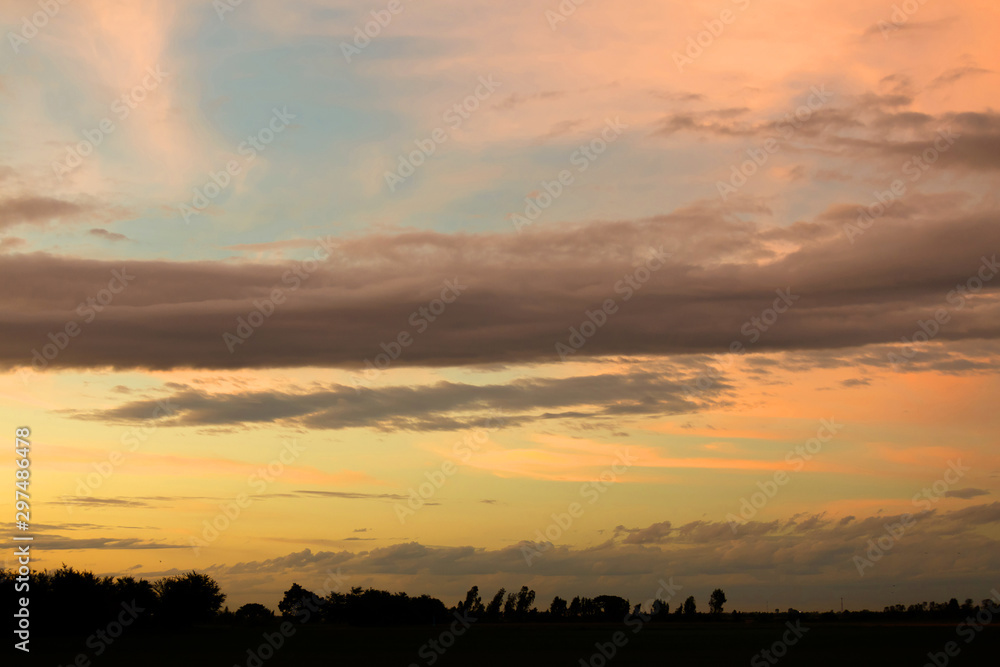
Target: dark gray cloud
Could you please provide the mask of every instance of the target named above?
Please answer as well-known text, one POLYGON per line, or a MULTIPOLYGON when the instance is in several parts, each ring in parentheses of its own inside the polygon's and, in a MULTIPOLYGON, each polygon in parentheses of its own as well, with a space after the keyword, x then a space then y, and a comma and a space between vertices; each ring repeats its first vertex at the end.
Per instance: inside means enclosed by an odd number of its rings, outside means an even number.
MULTIPOLYGON (((935 115, 905 110, 918 93, 906 77, 885 77, 881 83, 884 93, 864 93, 841 101, 833 90, 827 90, 836 101, 814 109, 805 120, 789 125, 790 117, 773 120, 746 118, 736 113, 727 114, 722 110, 685 111, 672 113, 661 119, 653 135, 667 137, 680 133, 762 141, 770 137, 778 140, 786 151, 811 152, 830 160, 842 156, 855 166, 859 157, 887 162, 886 167, 899 169, 901 163, 935 147, 939 132, 947 130, 957 137, 953 144, 934 158, 934 170, 960 169, 975 171, 992 171, 1000 168, 1000 114, 991 110, 982 112, 952 112, 935 115)), ((967 64, 945 71, 927 86, 938 87, 969 76, 994 73, 988 70, 967 64)), ((794 111, 797 103, 790 103, 790 111, 794 111)), ((808 99, 809 90, 803 94, 808 99)))
POLYGON ((947 497, 951 497, 963 499, 969 499, 985 495, 989 495, 989 491, 976 488, 965 488, 946 491, 944 495, 947 497))
POLYGON ((93 228, 88 231, 88 234, 111 242, 129 240, 127 236, 118 233, 114 233, 102 228, 93 228))
POLYGON ((747 523, 734 532, 725 521, 698 521, 676 526, 665 520, 643 528, 617 528, 612 539, 585 548, 523 542, 492 549, 464 546, 430 546, 411 541, 359 552, 304 550, 267 560, 213 565, 205 570, 228 583, 272 581, 276 597, 294 580, 314 588, 337 572, 346 577, 347 586, 370 585, 459 597, 473 584, 492 591, 502 585, 509 589, 525 584, 537 590, 540 598, 561 595, 625 594, 635 602, 648 600, 655 592, 662 577, 684 586, 682 597, 692 594, 701 599, 717 586, 725 587, 734 608, 747 608, 741 600, 773 594, 775 580, 794 581, 800 606, 824 609, 847 591, 854 608, 866 605, 882 608, 884 581, 888 578, 919 600, 920 596, 943 585, 961 599, 996 586, 989 576, 997 567, 998 541, 980 528, 1000 524, 1000 502, 952 512, 921 513, 886 554, 860 577, 853 557, 865 557, 870 541, 886 535, 886 525, 901 522, 902 515, 834 518, 823 515, 801 515, 791 519, 747 523), (528 566, 524 550, 541 550, 528 566))
POLYGON ((189 545, 172 544, 135 538, 105 538, 101 537, 87 538, 71 538, 53 534, 45 534, 43 543, 45 551, 58 550, 75 550, 90 549, 113 550, 145 550, 168 549, 181 549, 190 548, 189 545))
MULTIPOLYGON (((389 500, 407 500, 406 495, 384 493, 379 494, 348 492, 325 491, 319 490, 300 490, 295 493, 303 496, 329 498, 350 499, 366 499, 389 500)), ((367 529, 361 529, 360 531, 356 530, 355 532, 363 532, 367 529)))
MULTIPOLYGON (((698 405, 684 398, 687 388, 680 380, 695 378, 692 370, 686 378, 673 373, 636 371, 629 374, 606 374, 555 379, 517 379, 505 384, 483 385, 443 382, 421 387, 397 386, 358 389, 337 385, 307 393, 268 391, 215 395, 193 389, 182 389, 165 400, 177 410, 156 423, 169 426, 200 426, 288 422, 316 429, 375 428, 387 431, 448 431, 528 423, 534 421, 583 418, 614 421, 623 416, 692 412, 698 405)), ((78 419, 118 422, 146 422, 158 402, 152 399, 131 401, 110 409, 67 414, 78 419)), ((699 398, 706 401, 729 387, 720 379, 699 398)))
POLYGON ((964 77, 993 73, 992 70, 982 68, 972 65, 967 65, 951 69, 943 73, 934 79, 929 85, 929 87, 934 87, 946 85, 956 82, 964 77))
POLYGON ((901 21, 891 18, 888 12, 886 18, 868 27, 863 34, 864 39, 879 35, 882 39, 891 38, 897 33, 923 33, 945 30, 952 19, 946 19, 934 21, 923 21, 909 20, 901 21))
MULTIPOLYGON (((333 258, 321 265, 294 291, 287 282, 295 265, 238 262, 94 261, 39 254, 6 255, 0 265, 0 282, 19 286, 0 295, 0 367, 31 364, 33 354, 72 319, 84 329, 48 367, 227 368, 309 366, 361 369, 404 331, 414 339, 392 365, 450 366, 558 361, 556 343, 569 343, 570 327, 579 327, 606 299, 615 299, 618 309, 572 358, 605 355, 659 355, 726 351, 734 340, 747 341, 740 328, 774 304, 775 290, 789 288, 800 298, 753 346, 753 350, 831 349, 897 341, 945 303, 946 294, 975 275, 983 259, 1000 251, 1000 229, 992 212, 978 210, 959 194, 912 195, 877 220, 854 244, 847 242, 843 225, 856 223, 857 204, 832 207, 813 220, 764 229, 736 215, 753 213, 757 204, 719 206, 706 202, 647 220, 530 229, 522 233, 464 235, 421 232, 370 235, 333 241, 333 258), (231 354, 224 338, 278 287, 285 301, 231 354), (92 322, 83 323, 77 307, 107 288, 114 271, 124 270, 135 278, 92 322), (463 285, 462 295, 420 333, 415 312, 439 296, 446 279, 463 285), (673 254, 637 291, 624 283, 652 247, 673 254)), ((976 306, 955 310, 936 340, 995 338, 1000 331, 997 303, 981 298, 976 306)), ((996 294, 1000 280, 985 283, 983 294, 996 294)))
POLYGON ((146 508, 151 507, 149 503, 144 501, 130 498, 107 498, 84 496, 62 496, 59 501, 67 504, 80 505, 87 507, 117 507, 146 508))

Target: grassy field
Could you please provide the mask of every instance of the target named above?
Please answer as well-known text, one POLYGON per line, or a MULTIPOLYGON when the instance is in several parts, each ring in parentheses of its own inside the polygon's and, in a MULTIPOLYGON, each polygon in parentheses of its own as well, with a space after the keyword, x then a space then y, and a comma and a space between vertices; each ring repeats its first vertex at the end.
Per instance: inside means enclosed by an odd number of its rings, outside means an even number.
MULTIPOLYGON (((878 665, 888 667, 929 664, 928 652, 940 653, 950 641, 958 642, 961 653, 946 663, 959 666, 1000 664, 1000 626, 987 627, 968 645, 956 632, 956 625, 904 625, 820 624, 812 626, 775 664, 754 657, 780 640, 787 629, 781 622, 700 624, 669 623, 645 625, 637 634, 621 624, 595 625, 474 625, 432 663, 440 667, 540 666, 559 665, 578 666, 596 653, 595 643, 610 643, 615 632, 624 631, 628 640, 606 665, 779 665, 838 666, 878 665)), ((35 640, 30 661, 19 659, 12 664, 71 665, 82 652, 94 667, 107 665, 193 667, 207 666, 232 667, 349 665, 402 667, 431 664, 432 651, 420 649, 448 628, 444 625, 434 628, 356 628, 294 625, 295 631, 273 655, 263 651, 264 660, 251 659, 247 651, 264 644, 263 634, 274 629, 230 628, 198 629, 167 636, 136 631, 127 632, 97 657, 81 637, 35 640)), ((599 658, 589 663, 597 667, 603 664, 599 658)))

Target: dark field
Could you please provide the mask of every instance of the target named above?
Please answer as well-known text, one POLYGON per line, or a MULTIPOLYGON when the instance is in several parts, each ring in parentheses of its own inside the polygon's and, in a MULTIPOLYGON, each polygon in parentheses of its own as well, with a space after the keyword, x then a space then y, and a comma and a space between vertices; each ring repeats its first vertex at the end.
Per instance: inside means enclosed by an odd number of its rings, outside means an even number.
POLYGON ((781 639, 788 628, 780 622, 745 623, 648 624, 637 633, 622 624, 474 625, 433 663, 427 648, 421 658, 419 650, 449 627, 361 628, 294 625, 295 632, 265 661, 247 656, 264 642, 263 633, 273 633, 276 628, 210 628, 181 632, 171 636, 140 631, 127 632, 98 657, 85 645, 85 638, 33 638, 31 658, 19 653, 14 664, 71 665, 82 651, 95 667, 107 665, 192 667, 348 665, 406 667, 410 665, 466 666, 559 665, 624 665, 849 665, 903 666, 932 664, 927 653, 939 653, 937 665, 1000 665, 1000 629, 995 625, 977 633, 970 643, 956 633, 956 623, 937 625, 827 623, 812 625, 784 657, 768 662, 759 653, 781 639), (624 631, 628 642, 605 664, 596 652, 595 643, 607 644, 617 631, 624 631), (956 642, 961 653, 949 659, 943 653, 948 642, 956 642))

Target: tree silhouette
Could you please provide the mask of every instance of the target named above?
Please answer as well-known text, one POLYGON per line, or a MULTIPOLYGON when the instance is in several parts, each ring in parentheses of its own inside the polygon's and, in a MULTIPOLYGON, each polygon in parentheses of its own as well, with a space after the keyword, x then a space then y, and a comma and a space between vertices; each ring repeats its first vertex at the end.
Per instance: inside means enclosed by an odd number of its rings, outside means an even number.
POLYGON ((467 593, 464 602, 460 602, 457 607, 458 611, 472 617, 479 617, 483 615, 485 610, 482 600, 479 594, 478 586, 473 586, 467 593))
POLYGON ((582 612, 582 603, 581 598, 578 596, 573 598, 568 609, 568 613, 571 618, 577 618, 581 616, 582 612))
POLYGON ((689 596, 685 601, 683 605, 683 612, 685 616, 694 616, 696 613, 696 604, 694 596, 689 596))
POLYGON ((721 614, 727 601, 726 595, 722 589, 715 589, 710 596, 709 607, 712 614, 721 614))
POLYGON ((554 618, 560 619, 565 617, 567 614, 568 606, 566 600, 556 596, 551 603, 549 610, 550 615, 554 618))
POLYGON ((516 599, 515 614, 518 619, 522 619, 526 617, 535 600, 536 594, 534 590, 529 590, 528 586, 522 586, 518 594, 516 599))
POLYGON ((500 616, 501 608, 503 604, 504 596, 506 592, 502 586, 486 607, 486 617, 492 620, 497 620, 500 616))
POLYGON ((515 593, 509 593, 505 601, 503 608, 503 612, 505 620, 509 620, 513 618, 515 613, 517 599, 515 593))
POLYGON ((248 603, 240 607, 234 614, 234 620, 238 623, 249 625, 264 625, 269 623, 274 620, 274 613, 266 607, 257 603, 248 603))
POLYGON ((285 592, 283 599, 278 603, 278 608, 282 615, 286 617, 301 617, 305 618, 308 611, 308 621, 315 621, 319 620, 312 611, 319 608, 323 601, 319 596, 295 583, 293 583, 290 589, 285 592))
POLYGON ((217 583, 209 576, 192 571, 186 574, 157 580, 153 586, 159 598, 159 614, 163 621, 172 625, 189 625, 209 621, 218 613, 226 597, 217 583))
POLYGON ((651 613, 655 617, 665 617, 669 612, 669 604, 660 599, 656 599, 653 603, 651 613))
POLYGON ((617 596, 602 595, 593 599, 593 611, 589 614, 600 620, 613 622, 618 621, 622 621, 630 612, 631 608, 628 600, 617 596))

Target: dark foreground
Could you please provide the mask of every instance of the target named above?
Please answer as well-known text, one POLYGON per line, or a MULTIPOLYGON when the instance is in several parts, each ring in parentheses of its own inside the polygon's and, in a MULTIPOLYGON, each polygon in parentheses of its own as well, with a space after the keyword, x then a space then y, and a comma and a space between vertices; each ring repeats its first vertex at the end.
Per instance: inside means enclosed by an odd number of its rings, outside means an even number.
POLYGON ((960 634, 955 623, 931 625, 826 623, 811 626, 797 639, 782 622, 741 623, 649 624, 639 630, 619 624, 473 625, 440 655, 427 642, 452 639, 440 635, 449 627, 359 628, 296 625, 279 649, 272 651, 263 636, 268 633, 276 644, 275 628, 204 628, 168 635, 140 631, 126 632, 97 657, 84 638, 50 638, 33 640, 30 659, 18 651, 11 665, 143 666, 198 667, 202 666, 249 667, 342 665, 407 667, 411 665, 467 666, 632 665, 783 665, 894 666, 1000 665, 1000 626, 987 627, 973 635, 967 628, 960 634), (615 632, 622 631, 626 641, 606 663, 594 645, 600 643, 610 653, 615 632), (948 657, 944 650, 951 641, 959 651, 956 657, 948 657), (784 635, 796 640, 784 653, 780 645, 784 635), (773 649, 784 656, 766 658, 760 651, 773 649), (936 654, 933 663, 927 653, 936 654))

